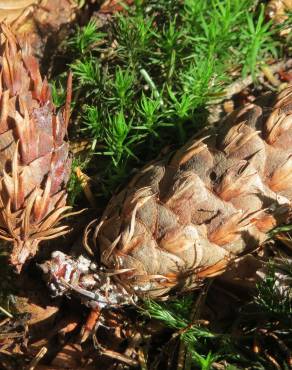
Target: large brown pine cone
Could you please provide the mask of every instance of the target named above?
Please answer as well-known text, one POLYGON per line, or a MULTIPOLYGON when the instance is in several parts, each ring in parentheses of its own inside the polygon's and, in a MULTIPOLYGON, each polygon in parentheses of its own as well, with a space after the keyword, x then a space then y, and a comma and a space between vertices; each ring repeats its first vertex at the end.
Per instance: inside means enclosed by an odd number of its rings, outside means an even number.
POLYGON ((19 270, 28 257, 35 254, 40 241, 50 239, 63 234, 67 231, 67 226, 55 226, 70 207, 66 207, 66 192, 65 188, 70 172, 70 159, 68 153, 68 144, 65 140, 69 115, 69 98, 66 110, 57 114, 52 101, 49 87, 46 79, 42 80, 36 59, 32 57, 29 48, 20 49, 16 39, 7 26, 2 25, 1 29, 4 40, 0 61, 0 96, 1 100, 0 131, 0 238, 12 242, 11 263, 19 270))
POLYGON ((44 263, 42 268, 55 295, 61 295, 72 291, 82 296, 84 303, 101 308, 113 305, 127 304, 140 297, 165 298, 169 291, 181 292, 199 287, 204 279, 221 274, 238 257, 253 251, 267 239, 269 231, 278 225, 289 220, 292 196, 292 85, 277 95, 271 94, 252 104, 248 104, 233 113, 217 126, 207 129, 192 139, 180 150, 150 164, 140 171, 123 191, 112 198, 96 228, 89 225, 85 233, 85 241, 91 239, 97 248, 102 266, 98 269, 89 259, 80 256, 77 260, 58 251, 54 252, 51 260, 44 263))
POLYGON ((100 249, 101 261, 108 269, 118 272, 115 279, 129 290, 143 296, 159 297, 165 294, 171 289, 191 289, 199 285, 203 278, 219 275, 235 257, 252 250, 265 241, 268 231, 287 220, 292 197, 292 85, 276 96, 271 95, 254 104, 249 104, 234 112, 215 128, 208 130, 192 139, 176 153, 158 161, 154 161, 139 172, 125 189, 112 198, 93 236, 100 249))

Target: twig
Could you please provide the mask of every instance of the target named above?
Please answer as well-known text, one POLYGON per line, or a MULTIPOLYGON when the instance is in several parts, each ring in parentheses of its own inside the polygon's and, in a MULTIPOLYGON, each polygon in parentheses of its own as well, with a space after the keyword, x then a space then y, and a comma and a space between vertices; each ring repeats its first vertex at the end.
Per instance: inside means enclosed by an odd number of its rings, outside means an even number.
POLYGON ((276 239, 280 240, 283 244, 291 250, 292 248, 292 240, 289 234, 285 235, 286 234, 276 234, 276 239))
MULTIPOLYGON (((253 80, 251 75, 245 78, 241 79, 238 80, 233 83, 227 87, 225 95, 221 101, 226 99, 230 99, 233 95, 235 95, 239 93, 244 89, 253 83, 253 80)), ((270 73, 274 74, 278 72, 279 70, 284 69, 288 69, 292 67, 292 59, 288 59, 288 60, 273 64, 273 65, 269 66, 270 73)), ((259 75, 261 78, 264 74, 264 73, 263 70, 259 75)))
POLYGON ((271 356, 271 354, 270 356, 266 350, 264 353, 265 356, 268 360, 276 369, 281 370, 281 367, 274 357, 271 356))
POLYGON ((95 309, 91 309, 91 310, 84 325, 81 330, 80 337, 80 343, 84 343, 88 338, 89 336, 93 331, 96 325, 97 324, 101 314, 101 312, 99 308, 93 308, 95 309))
POLYGON ((65 127, 67 128, 68 126, 69 121, 71 112, 72 91, 72 80, 73 76, 72 71, 69 71, 67 82, 67 92, 65 105, 64 118, 65 127))
POLYGON ((224 365, 219 363, 213 362, 212 364, 212 368, 216 369, 217 370, 225 370, 227 367, 227 365, 224 365))
POLYGON ((0 333, 0 340, 7 339, 11 339, 20 338, 24 336, 24 334, 23 333, 13 332, 11 333, 0 333))
MULTIPOLYGON (((239 93, 254 82, 251 75, 250 75, 245 78, 242 78, 237 80, 228 86, 225 90, 225 94, 221 97, 214 101, 212 101, 212 105, 208 108, 209 113, 208 124, 212 124, 218 121, 223 111, 221 104, 224 100, 229 100, 235 95, 239 93)), ((292 68, 292 59, 288 59, 288 60, 276 63, 268 67, 269 69, 269 76, 270 76, 278 72, 282 69, 287 69, 292 68)), ((259 72, 259 79, 261 79, 265 76, 266 70, 264 69, 259 72)))
POLYGON ((143 337, 142 339, 141 333, 137 332, 129 339, 129 343, 126 350, 124 351, 124 355, 128 356, 129 357, 134 354, 136 354, 136 348, 141 344, 143 337))
POLYGON ((285 356, 287 360, 288 365, 291 366, 292 366, 292 358, 290 349, 287 347, 283 340, 280 339, 276 334, 272 332, 269 332, 265 334, 265 335, 270 337, 274 339, 285 356))
POLYGON ((276 78, 270 67, 271 66, 265 65, 261 67, 261 69, 264 75, 267 79, 273 86, 278 87, 280 85, 280 81, 276 78))
MULTIPOLYGON (((213 279, 209 279, 205 286, 202 289, 192 308, 190 317, 191 321, 191 323, 195 323, 198 322, 201 311, 207 297, 207 296, 209 289, 213 282, 213 279)), ((205 325, 208 323, 204 321, 205 325)))
POLYGON ((147 364, 145 354, 142 348, 139 348, 138 351, 138 357, 139 363, 141 370, 147 370, 147 364))
MULTIPOLYGON (((207 321, 198 319, 200 315, 201 309, 206 299, 207 294, 210 286, 213 283, 211 279, 205 286, 200 293, 198 297, 195 301, 192 307, 190 317, 190 324, 186 328, 182 329, 174 334, 181 336, 185 332, 189 330, 195 325, 200 324, 207 325, 210 323, 207 321)), ((191 367, 191 359, 188 355, 188 349, 184 342, 180 341, 177 370, 190 369, 191 367)))
POLYGON ((112 350, 106 349, 99 344, 100 353, 103 355, 113 359, 117 360, 126 364, 130 366, 137 367, 139 366, 139 362, 123 354, 116 352, 112 350))
POLYGON ((185 365, 186 355, 187 351, 185 343, 181 340, 179 346, 178 356, 177 361, 177 369, 175 370, 183 370, 185 369, 185 365))
POLYGON ((4 319, 0 321, 0 327, 6 324, 11 320, 9 319, 11 318, 8 317, 4 318, 4 319))
POLYGON ((0 311, 10 318, 13 318, 13 315, 1 306, 0 307, 0 311))
POLYGON ((47 348, 46 347, 42 347, 35 357, 30 363, 27 369, 28 370, 34 370, 38 364, 39 362, 44 356, 47 352, 47 348))

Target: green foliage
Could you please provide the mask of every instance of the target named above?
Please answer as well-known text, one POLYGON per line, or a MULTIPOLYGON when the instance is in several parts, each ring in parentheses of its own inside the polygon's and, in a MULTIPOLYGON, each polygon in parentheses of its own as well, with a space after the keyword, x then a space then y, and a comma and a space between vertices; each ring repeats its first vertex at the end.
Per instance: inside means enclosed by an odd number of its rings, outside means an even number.
POLYGON ((102 128, 101 117, 97 107, 88 105, 84 105, 84 122, 85 126, 83 130, 88 132, 89 135, 94 138, 94 140, 92 146, 92 150, 96 149, 95 148, 97 138, 101 136, 102 132, 102 128))
POLYGON ((203 344, 205 339, 219 337, 202 326, 195 324, 191 324, 189 316, 193 303, 191 296, 187 296, 177 300, 171 301, 166 304, 160 303, 150 300, 146 300, 144 303, 144 311, 141 312, 162 322, 168 327, 177 331, 181 340, 186 344, 191 356, 193 362, 201 369, 207 370, 212 369, 212 365, 215 360, 220 357, 220 356, 209 351, 208 353, 204 354, 199 353, 202 349, 203 344))
POLYGON ((104 33, 98 31, 96 23, 93 21, 89 21, 87 25, 82 28, 78 28, 76 34, 68 41, 68 45, 79 54, 82 54, 90 49, 95 49, 101 44, 103 39, 104 39, 105 35, 104 33))
MULTIPOLYGON (((74 78, 74 92, 76 107, 73 112, 74 134, 92 142, 89 166, 99 174, 100 187, 106 196, 110 195, 120 181, 126 179, 132 167, 155 157, 165 145, 175 145, 183 143, 205 123, 205 110, 207 105, 224 94, 224 88, 235 78, 240 77, 235 71, 241 70, 243 74, 251 73, 255 80, 258 65, 272 56, 280 53, 279 45, 271 28, 271 24, 264 21, 264 8, 253 9, 254 0, 186 0, 182 2, 152 0, 146 3, 138 1, 124 13, 115 14, 112 21, 99 29, 96 23, 92 21, 82 28, 78 28, 67 44, 66 57, 70 56, 70 64, 74 78), (96 156, 102 160, 96 161, 96 156)), ((64 98, 60 89, 61 95, 54 94, 54 98, 59 106, 64 98)))
POLYGON ((131 127, 132 122, 130 121, 126 122, 126 119, 123 110, 121 110, 113 117, 109 116, 109 126, 106 131, 105 141, 107 145, 108 151, 104 151, 103 154, 111 156, 111 158, 115 167, 119 167, 119 163, 124 160, 126 160, 129 155, 135 157, 130 148, 130 146, 135 137, 129 138, 131 127))
POLYGON ((138 12, 129 16, 121 14, 116 15, 114 30, 118 46, 117 48, 118 58, 129 66, 130 69, 136 69, 142 66, 142 64, 147 62, 152 48, 151 44, 154 40, 153 19, 152 17, 144 17, 144 14, 138 12))
POLYGON ((121 107, 123 107, 127 105, 133 95, 133 90, 132 90, 135 78, 131 71, 127 70, 122 70, 120 66, 119 65, 116 69, 113 84, 113 88, 116 93, 117 97, 119 100, 121 107))
POLYGON ((213 363, 217 360, 218 356, 213 354, 210 352, 205 356, 200 355, 199 353, 194 350, 192 350, 191 353, 192 358, 196 365, 202 370, 209 370, 213 369, 213 363))
POLYGON ((274 262, 270 262, 267 267, 267 273, 264 279, 257 286, 258 291, 254 299, 255 303, 259 306, 261 310, 273 314, 286 314, 288 315, 292 313, 292 300, 291 302, 292 294, 292 270, 291 261, 282 259, 280 265, 274 262))
MULTIPOLYGON (((164 303, 160 303, 149 300, 144 301, 142 314, 158 320, 173 331, 170 340, 179 339, 185 344, 194 369, 213 369, 214 361, 221 366, 223 361, 225 368, 232 370, 249 368, 250 364, 253 363, 253 369, 263 370, 272 368, 269 359, 265 356, 268 352, 272 353, 276 360, 283 365, 283 369, 288 368, 289 357, 283 356, 283 348, 287 348, 284 342, 291 341, 291 323, 292 273, 291 260, 278 259, 268 264, 265 277, 257 286, 257 291, 252 300, 241 306, 236 314, 237 318, 232 323, 230 327, 225 325, 225 330, 218 331, 218 323, 213 323, 217 329, 212 328, 211 322, 207 328, 203 321, 191 319, 195 307, 197 311, 198 299, 195 304, 193 295, 186 296, 164 303), (259 353, 253 353, 252 348, 257 340, 261 345, 259 353), (276 343, 271 342, 271 338, 276 339, 276 343)), ((211 306, 206 295, 206 306, 201 307, 201 312, 211 306)), ((220 311, 220 307, 210 307, 215 311, 220 311)), ((212 297, 210 302, 214 302, 212 297)))
POLYGON ((74 1, 79 9, 81 8, 86 4, 87 0, 74 0, 74 1))
POLYGON ((99 83, 100 81, 100 70, 98 62, 92 58, 88 58, 87 60, 81 61, 83 60, 78 60, 73 64, 70 66, 72 70, 75 77, 77 77, 80 86, 84 87, 85 86, 89 88, 93 87, 99 83))
POLYGON ((248 28, 242 32, 243 45, 247 45, 242 50, 244 54, 246 62, 243 68, 243 75, 245 76, 249 73, 251 73, 254 80, 256 79, 256 71, 257 65, 259 60, 264 60, 266 55, 272 55, 277 58, 277 48, 278 44, 272 37, 276 30, 271 29, 271 21, 267 23, 264 22, 264 7, 262 4, 259 16, 256 22, 253 19, 251 14, 246 15, 247 20, 248 28), (243 41, 246 40, 246 43, 243 41))
POLYGON ((61 84, 60 81, 55 81, 51 84, 51 88, 52 98, 54 103, 57 108, 64 106, 66 99, 66 90, 64 86, 64 85, 61 84))
POLYGON ((288 233, 292 231, 292 225, 290 224, 288 225, 283 225, 275 228, 269 232, 270 237, 272 237, 276 235, 276 234, 283 233, 288 233))
POLYGON ((82 186, 80 180, 77 175, 76 172, 76 168, 78 167, 82 170, 87 165, 87 161, 82 161, 82 160, 78 158, 74 158, 72 162, 72 169, 70 178, 67 187, 69 195, 68 200, 68 204, 74 207, 76 200, 82 191, 82 186))
POLYGON ((148 314, 153 318, 163 322, 166 326, 176 330, 180 331, 180 337, 187 343, 192 344, 198 343, 199 338, 214 338, 217 336, 205 328, 196 324, 192 325, 190 322, 190 313, 194 304, 193 297, 189 295, 176 300, 170 301, 166 303, 160 303, 150 300, 145 300, 144 303, 145 312, 144 313, 148 314))

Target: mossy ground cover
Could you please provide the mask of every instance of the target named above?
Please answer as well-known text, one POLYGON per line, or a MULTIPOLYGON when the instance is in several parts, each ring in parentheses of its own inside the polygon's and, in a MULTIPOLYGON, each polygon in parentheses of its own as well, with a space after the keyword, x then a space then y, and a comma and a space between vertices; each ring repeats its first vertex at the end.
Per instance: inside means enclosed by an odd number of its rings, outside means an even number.
MULTIPOLYGON (((80 165, 95 180, 97 196, 108 198, 135 168, 140 168, 146 162, 154 158, 166 147, 174 148, 184 142, 206 124, 209 106, 224 95, 226 87, 237 78, 251 74, 256 82, 258 72, 264 64, 284 55, 287 50, 287 40, 279 40, 277 27, 272 27, 272 22, 265 22, 264 5, 252 0, 206 0, 163 1, 137 1, 121 13, 117 13, 109 20, 93 19, 82 28, 78 28, 72 37, 64 42, 64 73, 55 77, 54 94, 57 105, 64 103, 66 71, 70 66, 74 77, 74 100, 71 130, 71 139, 86 139, 91 147, 85 159, 75 158, 75 164, 80 165)), ((78 192, 71 180, 72 202, 78 192)))
MULTIPOLYGON (((113 193, 147 162, 166 152, 176 149, 207 124, 212 104, 223 99, 230 84, 239 79, 252 76, 255 87, 260 94, 262 87, 258 82, 262 67, 287 57, 291 43, 291 37, 280 38, 279 29, 289 27, 291 18, 277 27, 265 17, 266 2, 250 0, 154 0, 144 1, 136 0, 132 6, 125 5, 125 11, 108 16, 95 16, 82 27, 76 27, 60 46, 57 66, 50 66, 54 101, 59 108, 64 104, 68 68, 73 72, 73 97, 70 136, 72 145, 86 146, 86 150, 75 153, 69 189, 70 203, 77 208, 90 206, 83 192, 83 187, 75 170, 79 167, 90 180, 90 186, 99 209, 103 208, 113 193)), ((201 291, 163 303, 147 301, 134 314, 141 324, 146 326, 150 320, 157 320, 165 328, 167 335, 158 340, 154 338, 146 342, 151 346, 144 350, 145 369, 167 369, 169 353, 173 353, 173 362, 168 368, 185 369, 288 369, 291 364, 291 293, 288 288, 278 290, 277 264, 270 264, 266 277, 256 288, 253 296, 239 298, 230 294, 215 282, 211 282, 201 291), (235 303, 229 316, 224 316, 221 323, 208 321, 203 312, 210 304, 215 312, 219 301, 221 306, 235 303), (184 352, 184 360, 180 366, 178 358, 184 352)), ((292 274, 290 265, 281 263, 282 274, 290 283, 292 274)), ((2 307, 7 307, 6 293, 2 307)))

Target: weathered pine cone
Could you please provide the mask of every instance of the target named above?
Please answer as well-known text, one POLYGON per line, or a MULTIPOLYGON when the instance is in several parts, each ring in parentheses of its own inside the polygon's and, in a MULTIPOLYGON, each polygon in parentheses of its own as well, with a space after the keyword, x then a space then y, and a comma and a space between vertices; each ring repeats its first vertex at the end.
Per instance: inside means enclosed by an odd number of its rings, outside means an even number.
POLYGON ((66 294, 74 292, 82 296, 85 303, 91 306, 101 308, 113 305, 128 304, 131 298, 136 299, 143 297, 166 298, 170 291, 182 292, 199 287, 205 278, 221 274, 238 257, 253 251, 267 239, 269 230, 289 220, 292 195, 292 85, 277 95, 271 94, 234 112, 219 124, 197 135, 178 151, 149 164, 137 174, 125 189, 111 199, 96 229, 90 224, 85 233, 85 240, 94 242, 102 265, 97 267, 81 255, 77 260, 58 251, 54 252, 52 259, 41 266, 55 295, 66 294))
POLYGON ((0 62, 0 90, 1 104, 0 127, 0 238, 11 242, 13 246, 10 257, 11 262, 19 271, 27 258, 35 254, 40 241, 50 239, 67 232, 67 226, 55 226, 70 207, 66 207, 66 192, 65 187, 69 176, 71 163, 68 152, 68 143, 65 139, 69 117, 70 105, 70 92, 67 101, 66 109, 57 113, 53 104, 47 79, 42 80, 36 59, 32 57, 29 48, 20 49, 16 39, 8 27, 2 24, 1 29, 4 40, 0 62))
POLYGON ((95 242, 100 249, 101 263, 109 269, 117 272, 115 280, 137 296, 160 297, 172 289, 184 290, 196 287, 206 278, 220 274, 235 257, 254 249, 264 242, 272 228, 288 220, 292 196, 292 85, 276 96, 271 95, 254 104, 249 104, 231 114, 220 124, 195 137, 176 153, 158 161, 154 161, 139 172, 125 189, 111 199, 93 236, 95 242))

